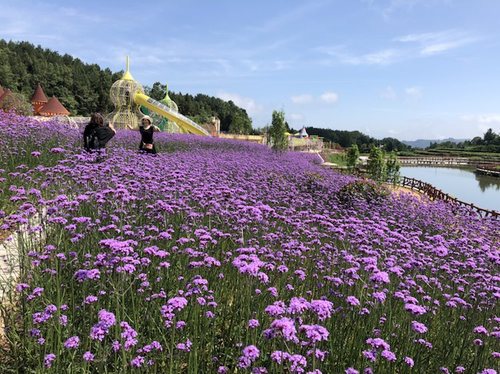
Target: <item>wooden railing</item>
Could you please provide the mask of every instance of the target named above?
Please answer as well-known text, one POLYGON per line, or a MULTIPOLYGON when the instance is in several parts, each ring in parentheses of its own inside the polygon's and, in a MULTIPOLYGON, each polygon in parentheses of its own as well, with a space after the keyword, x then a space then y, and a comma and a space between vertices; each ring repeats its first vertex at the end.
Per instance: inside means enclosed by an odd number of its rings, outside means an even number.
POLYGON ((417 156, 413 157, 401 156, 397 158, 401 165, 408 166, 414 165, 415 166, 460 166, 483 167, 488 167, 494 165, 499 165, 500 159, 496 157, 490 160, 481 160, 465 157, 427 156, 417 156))
POLYGON ((498 168, 498 164, 494 164, 488 163, 490 164, 485 164, 476 166, 476 173, 495 177, 500 177, 500 168, 498 168))
POLYGON ((432 200, 442 200, 453 204, 459 206, 465 207, 476 213, 482 217, 500 218, 500 213, 493 210, 489 210, 478 207, 471 203, 467 203, 460 200, 447 194, 428 183, 422 181, 414 178, 402 177, 399 182, 399 185, 417 191, 426 195, 432 200))
POLYGON ((441 166, 460 165, 469 165, 471 161, 467 158, 461 157, 398 157, 398 161, 399 161, 401 165, 431 165, 438 166, 443 165, 441 166))
MULTIPOLYGON (((432 200, 441 200, 452 203, 457 206, 464 207, 477 214, 482 217, 490 217, 500 219, 500 212, 493 210, 489 210, 478 207, 471 203, 464 202, 443 192, 430 184, 417 179, 406 177, 401 177, 397 184, 404 187, 414 190, 427 196, 432 200)), ((332 167, 337 172, 347 175, 353 175, 364 178, 368 176, 366 170, 359 169, 351 170, 344 168, 332 167)))

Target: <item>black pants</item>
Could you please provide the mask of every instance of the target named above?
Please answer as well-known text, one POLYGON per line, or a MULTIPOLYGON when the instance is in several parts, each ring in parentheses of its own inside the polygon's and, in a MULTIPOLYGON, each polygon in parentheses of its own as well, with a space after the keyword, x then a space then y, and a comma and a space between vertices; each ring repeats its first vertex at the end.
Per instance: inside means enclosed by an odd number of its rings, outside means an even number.
POLYGON ((153 145, 152 149, 147 149, 144 147, 144 143, 141 141, 140 145, 139 150, 140 151, 150 154, 157 154, 157 151, 155 147, 155 146, 154 142, 153 145))

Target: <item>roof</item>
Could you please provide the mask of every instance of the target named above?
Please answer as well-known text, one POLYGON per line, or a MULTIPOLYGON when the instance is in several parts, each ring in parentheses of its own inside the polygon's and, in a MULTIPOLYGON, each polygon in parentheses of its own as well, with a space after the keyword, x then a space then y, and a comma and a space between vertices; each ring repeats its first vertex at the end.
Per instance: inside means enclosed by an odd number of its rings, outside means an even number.
POLYGON ((48 102, 41 108, 40 107, 39 113, 42 115, 67 115, 71 113, 60 103, 60 101, 54 96, 50 98, 48 102))
POLYGON ((36 102, 47 103, 48 101, 48 100, 40 84, 38 84, 31 99, 32 104, 33 103, 36 102))
POLYGON ((307 137, 308 135, 308 134, 306 130, 304 126, 300 131, 300 136, 303 137, 307 137))

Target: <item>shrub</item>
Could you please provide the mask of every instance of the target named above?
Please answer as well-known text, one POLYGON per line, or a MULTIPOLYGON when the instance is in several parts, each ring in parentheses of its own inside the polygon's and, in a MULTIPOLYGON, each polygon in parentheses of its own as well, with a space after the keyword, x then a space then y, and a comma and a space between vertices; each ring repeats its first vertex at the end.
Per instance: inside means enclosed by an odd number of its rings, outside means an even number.
POLYGON ((376 202, 382 200, 390 194, 388 190, 383 187, 372 181, 366 180, 357 180, 343 186, 339 191, 337 196, 340 202, 346 204, 350 204, 356 201, 376 202))
POLYGON ((12 111, 20 115, 32 115, 33 111, 33 107, 23 95, 18 93, 12 92, 6 96, 0 103, 0 109, 1 109, 7 112, 12 111))

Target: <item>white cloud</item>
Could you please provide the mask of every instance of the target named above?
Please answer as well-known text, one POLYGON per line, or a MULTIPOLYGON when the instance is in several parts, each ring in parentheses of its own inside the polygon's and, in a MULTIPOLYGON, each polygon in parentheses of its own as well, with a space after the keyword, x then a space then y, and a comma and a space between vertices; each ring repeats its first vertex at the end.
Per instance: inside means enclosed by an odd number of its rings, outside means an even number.
POLYGON ((409 97, 413 99, 420 99, 422 96, 422 89, 419 87, 415 86, 413 87, 409 87, 405 89, 405 94, 409 97))
POLYGON ((327 46, 321 46, 316 48, 317 51, 324 53, 334 58, 340 63, 348 65, 387 65, 399 61, 402 57, 402 52, 395 49, 386 49, 358 55, 346 52, 344 46, 335 46, 331 47, 327 46))
POLYGON ((339 96, 337 93, 333 92, 325 92, 320 96, 321 100, 327 103, 336 103, 338 100, 339 96))
POLYGON ((379 51, 370 53, 358 56, 345 56, 344 61, 345 63, 355 65, 385 65, 393 63, 397 58, 399 54, 396 50, 392 49, 386 49, 379 51))
POLYGON ((404 35, 391 39, 392 45, 371 52, 363 53, 355 53, 348 51, 344 45, 324 46, 319 46, 314 49, 330 57, 322 61, 326 65, 337 63, 348 65, 388 65, 407 60, 437 55, 479 41, 481 38, 473 33, 461 30, 451 29, 437 32, 417 33, 404 35))
POLYGON ((244 108, 247 112, 251 116, 261 112, 263 109, 262 105, 257 104, 255 100, 251 98, 241 96, 241 95, 234 93, 223 92, 219 92, 216 96, 222 100, 231 101, 238 106, 244 108))
POLYGON ((397 97, 396 91, 394 90, 392 86, 387 86, 380 94, 381 97, 385 99, 392 100, 396 99, 397 97))
POLYGON ((477 41, 479 38, 467 32, 453 29, 436 32, 434 32, 415 34, 410 34, 394 39, 394 41, 405 43, 417 43, 419 46, 419 53, 423 56, 428 56, 448 51, 449 50, 455 49, 471 43, 477 41))
POLYGON ((500 132, 500 113, 484 113, 482 114, 471 114, 463 115, 459 118, 463 121, 476 128, 477 130, 473 136, 478 136, 485 133, 488 129, 492 128, 496 132, 500 132))
POLYGON ((304 104, 309 103, 313 101, 313 99, 312 95, 308 94, 302 94, 300 95, 292 96, 291 99, 292 102, 296 104, 304 104))
POLYGON ((463 115, 461 118, 462 120, 470 122, 475 122, 483 124, 500 124, 500 114, 479 114, 477 115, 463 115))

